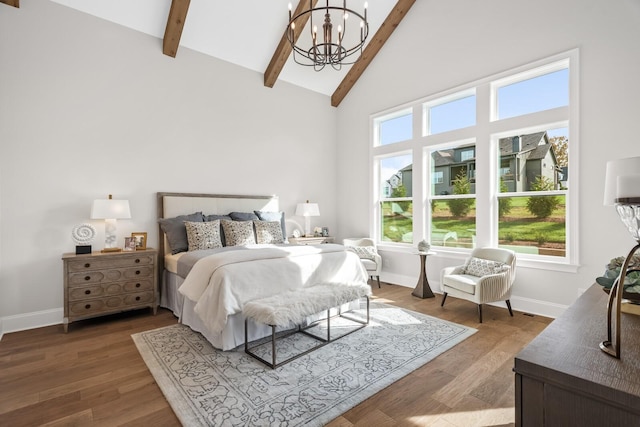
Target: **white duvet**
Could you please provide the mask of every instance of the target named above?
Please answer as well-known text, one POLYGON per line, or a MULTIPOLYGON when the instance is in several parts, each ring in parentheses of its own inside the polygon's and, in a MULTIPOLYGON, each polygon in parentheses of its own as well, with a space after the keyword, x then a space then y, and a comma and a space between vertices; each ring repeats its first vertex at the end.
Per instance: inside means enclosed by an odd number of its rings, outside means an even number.
POLYGON ((216 333, 221 333, 225 327, 229 316, 241 312, 244 303, 249 300, 270 296, 288 290, 323 283, 343 283, 347 285, 354 283, 367 283, 367 274, 357 255, 340 245, 324 244, 313 246, 296 246, 256 245, 244 250, 217 253, 199 260, 195 264, 179 289, 180 293, 195 303, 195 311, 207 328, 216 333))

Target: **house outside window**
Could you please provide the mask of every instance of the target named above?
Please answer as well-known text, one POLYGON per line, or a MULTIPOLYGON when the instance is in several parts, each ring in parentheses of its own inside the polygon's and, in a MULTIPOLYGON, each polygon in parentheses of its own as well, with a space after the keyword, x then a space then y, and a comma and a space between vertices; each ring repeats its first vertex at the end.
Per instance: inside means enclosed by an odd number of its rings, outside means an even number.
MULTIPOLYGON (((420 157, 425 160, 402 166, 403 184, 407 185, 407 174, 410 170, 414 187, 417 179, 426 197, 426 204, 419 209, 411 209, 412 233, 390 239, 384 225, 388 220, 381 219, 372 232, 382 245, 386 241, 402 245, 426 238, 435 246, 441 246, 453 251, 465 251, 478 245, 507 247, 521 254, 518 258, 544 262, 551 261, 554 269, 561 263, 572 266, 577 265, 577 188, 571 177, 577 166, 577 147, 575 143, 578 127, 577 104, 577 50, 563 54, 471 83, 457 90, 431 96, 371 118, 375 127, 402 112, 406 117, 412 110, 412 129, 422 129, 422 134, 398 143, 398 150, 412 153, 412 161, 420 157), (487 117, 485 123, 476 123, 476 118, 487 117), (459 125, 455 121, 456 116, 464 116, 459 125)), ((395 156, 393 146, 384 145, 376 138, 374 129, 372 156, 374 163, 395 156)), ((392 205, 383 205, 394 198, 387 192, 379 201, 379 209, 393 212, 392 205)), ((411 191, 413 204, 423 202, 411 191)))

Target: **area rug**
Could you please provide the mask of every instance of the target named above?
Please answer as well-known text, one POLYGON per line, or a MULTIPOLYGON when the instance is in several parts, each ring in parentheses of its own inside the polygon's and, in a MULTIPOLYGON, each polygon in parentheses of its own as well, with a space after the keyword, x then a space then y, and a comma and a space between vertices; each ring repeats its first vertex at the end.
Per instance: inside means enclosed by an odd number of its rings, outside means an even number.
MULTIPOLYGON (((213 348, 203 336, 182 325, 174 325, 132 335, 133 340, 159 386, 182 424, 188 426, 321 426, 416 369, 475 333, 474 329, 404 309, 380 303, 371 303, 370 324, 366 327, 331 343, 274 370, 245 354, 243 346, 231 351, 223 351, 213 348)), ((278 344, 277 354, 305 346, 294 340, 305 340, 304 335, 296 334, 289 338, 292 342, 278 344)), ((353 317, 366 318, 366 311, 362 309, 349 312, 353 317)), ((332 321, 330 330, 339 334, 341 327, 332 321)))

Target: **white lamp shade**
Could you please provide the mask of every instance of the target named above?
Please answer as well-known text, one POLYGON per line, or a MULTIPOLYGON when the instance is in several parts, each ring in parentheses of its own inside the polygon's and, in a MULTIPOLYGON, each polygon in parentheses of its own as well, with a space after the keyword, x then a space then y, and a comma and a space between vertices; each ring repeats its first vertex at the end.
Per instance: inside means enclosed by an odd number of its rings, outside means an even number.
POLYGON ((296 215, 301 216, 307 217, 314 216, 320 216, 319 208, 317 203, 310 203, 301 203, 297 204, 296 215))
POLYGON ((604 201, 604 205, 614 205, 617 198, 627 198, 640 197, 640 156, 628 158, 608 161, 606 167, 604 201))
POLYGON ((91 219, 130 219, 131 217, 130 208, 128 200, 102 199, 94 200, 91 211, 91 219))

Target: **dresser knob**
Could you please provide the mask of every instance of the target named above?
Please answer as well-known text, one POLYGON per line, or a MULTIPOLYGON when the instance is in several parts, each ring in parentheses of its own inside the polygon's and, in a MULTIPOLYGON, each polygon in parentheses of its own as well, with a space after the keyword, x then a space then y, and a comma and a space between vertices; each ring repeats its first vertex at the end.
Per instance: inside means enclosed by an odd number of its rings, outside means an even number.
POLYGON ((88 281, 92 278, 90 276, 85 276, 85 281, 88 281))
POLYGON ((140 274, 140 272, 138 269, 135 274, 138 275, 140 274))
POLYGON ((90 304, 86 304, 85 307, 85 309, 90 309, 91 307, 91 305, 90 304))
POLYGON ((135 287, 136 285, 136 288, 138 288, 142 285, 140 283, 136 283, 135 287))
POLYGON ((85 263, 84 266, 85 268, 89 268, 90 267, 90 263, 85 263))
POLYGON ((135 263, 140 263, 140 259, 135 259, 135 263))
POLYGON ((85 294, 88 295, 92 292, 89 290, 85 290, 85 294))
POLYGON ((135 298, 137 302, 138 301, 140 300, 140 296, 138 296, 135 298))

